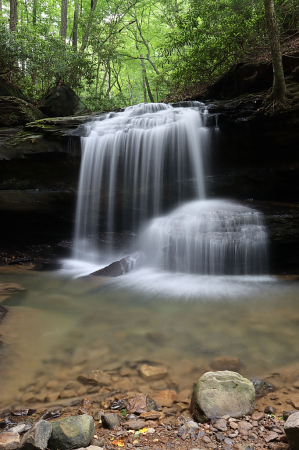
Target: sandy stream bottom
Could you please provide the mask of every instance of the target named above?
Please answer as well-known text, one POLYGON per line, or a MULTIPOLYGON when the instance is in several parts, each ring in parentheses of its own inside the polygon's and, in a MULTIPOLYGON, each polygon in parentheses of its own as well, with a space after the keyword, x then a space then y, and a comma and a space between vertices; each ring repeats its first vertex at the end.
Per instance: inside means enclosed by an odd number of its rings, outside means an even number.
POLYGON ((116 390, 121 382, 123 389, 149 392, 174 386, 178 392, 191 388, 200 375, 210 369, 210 362, 221 356, 240 358, 241 364, 237 371, 250 379, 280 373, 284 375, 273 375, 271 380, 285 386, 280 398, 273 399, 282 408, 287 407, 292 390, 292 400, 299 398, 299 391, 296 387, 297 367, 299 363, 299 284, 295 281, 281 281, 273 277, 205 277, 155 272, 144 269, 113 280, 109 280, 95 277, 75 278, 70 270, 47 273, 35 272, 26 267, 0 268, 0 283, 18 283, 27 288, 26 292, 0 299, 3 305, 9 308, 9 313, 1 325, 1 339, 4 343, 1 350, 0 381, 1 386, 0 409, 12 405, 23 405, 24 394, 35 391, 36 401, 42 402, 51 391, 47 384, 56 379, 55 391, 62 389, 67 380, 76 380, 78 374, 95 369, 111 371, 116 390), (145 362, 158 363, 168 366, 168 379, 146 384, 137 374, 138 363, 145 362), (129 367, 131 375, 126 381, 118 376, 119 369, 129 367))

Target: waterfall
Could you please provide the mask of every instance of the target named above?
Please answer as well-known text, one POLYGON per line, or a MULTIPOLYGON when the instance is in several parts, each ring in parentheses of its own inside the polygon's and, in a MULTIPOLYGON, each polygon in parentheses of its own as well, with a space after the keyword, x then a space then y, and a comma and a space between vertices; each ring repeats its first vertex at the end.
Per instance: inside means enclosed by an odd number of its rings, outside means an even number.
POLYGON ((141 104, 127 108, 121 113, 110 113, 93 122, 86 124, 85 131, 86 137, 81 138, 82 153, 76 218, 75 241, 75 259, 89 259, 89 238, 98 234, 99 226, 112 233, 116 228, 137 230, 148 218, 159 216, 170 200, 174 206, 183 201, 188 197, 205 198, 205 192, 202 162, 202 149, 207 147, 206 142, 208 137, 204 130, 202 116, 198 110, 199 102, 193 102, 198 108, 176 108, 162 103, 152 104, 141 104))
POLYGON ((151 264, 161 268, 177 272, 216 275, 238 275, 267 273, 268 268, 267 259, 267 235, 263 220, 262 214, 247 207, 220 200, 209 200, 205 201, 193 201, 182 206, 166 216, 153 220, 141 236, 140 243, 151 264))
POLYGON ((74 258, 81 260, 90 260, 94 239, 100 231, 113 232, 117 230, 142 230, 137 246, 144 254, 144 263, 163 270, 188 273, 216 275, 259 274, 267 272, 267 236, 262 214, 247 207, 223 200, 205 200, 203 160, 209 148, 210 135, 205 125, 208 115, 207 109, 198 102, 189 102, 185 105, 147 104, 136 105, 116 113, 108 113, 85 125, 85 137, 81 138, 82 154, 76 220, 74 258))

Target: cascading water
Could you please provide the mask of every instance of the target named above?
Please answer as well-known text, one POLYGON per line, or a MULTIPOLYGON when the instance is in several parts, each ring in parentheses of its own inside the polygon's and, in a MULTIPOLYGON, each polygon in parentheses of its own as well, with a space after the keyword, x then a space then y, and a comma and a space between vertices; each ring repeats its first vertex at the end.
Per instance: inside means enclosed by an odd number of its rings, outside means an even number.
POLYGON ((267 272, 267 236, 261 213, 246 207, 219 200, 193 201, 177 209, 167 216, 153 220, 141 237, 141 245, 153 265, 165 269, 177 272, 216 275, 228 275, 258 274, 267 272))
MULTIPOLYGON (((99 218, 106 231, 113 232, 117 228, 137 230, 148 218, 159 216, 169 201, 176 205, 189 197, 205 198, 205 192, 202 161, 202 149, 206 148, 208 136, 204 129, 201 114, 193 108, 174 108, 169 105, 156 103, 158 104, 142 104, 127 108, 122 113, 110 113, 100 119, 86 125, 86 137, 82 137, 82 161, 81 165, 76 220, 74 257, 78 259, 90 259, 90 247, 88 237, 98 235, 99 218)), ((196 106, 201 105, 196 101, 196 106)))
POLYGON ((99 226, 111 232, 119 228, 137 231, 144 227, 138 245, 144 255, 143 262, 156 268, 178 272, 214 275, 231 274, 259 274, 267 272, 267 235, 261 214, 247 207, 220 200, 205 200, 203 157, 209 145, 210 134, 204 124, 204 119, 207 113, 202 104, 195 102, 180 108, 164 104, 142 104, 127 108, 122 112, 108 114, 86 125, 86 137, 82 138, 82 158, 77 209, 74 258, 84 260, 91 259, 89 238, 98 234, 99 226), (165 216, 158 217, 171 206, 178 208, 165 216), (192 198, 198 199, 187 203, 192 198))

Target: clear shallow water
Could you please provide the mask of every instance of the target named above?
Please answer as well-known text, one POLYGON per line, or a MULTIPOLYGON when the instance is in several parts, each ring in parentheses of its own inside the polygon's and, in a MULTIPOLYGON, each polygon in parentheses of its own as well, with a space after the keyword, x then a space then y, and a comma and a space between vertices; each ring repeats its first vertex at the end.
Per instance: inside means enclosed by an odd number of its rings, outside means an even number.
MULTIPOLYGON (((299 284, 282 282, 270 277, 213 277, 170 273, 148 269, 142 269, 117 279, 105 280, 99 277, 74 278, 74 271, 68 270, 52 273, 39 273, 22 269, 11 273, 3 271, 0 275, 0 282, 17 282, 27 288, 27 292, 7 299, 3 303, 11 307, 10 314, 1 326, 2 339, 5 343, 0 373, 1 381, 1 407, 20 401, 24 387, 34 380, 43 380, 40 386, 53 379, 75 379, 79 373, 94 369, 110 370, 128 363, 147 360, 167 364, 171 375, 177 379, 179 391, 189 387, 208 366, 215 357, 222 356, 239 357, 243 364, 240 372, 249 377, 261 376, 298 361, 299 315, 299 284)), ((80 272, 79 268, 77 262, 76 275, 80 272)))

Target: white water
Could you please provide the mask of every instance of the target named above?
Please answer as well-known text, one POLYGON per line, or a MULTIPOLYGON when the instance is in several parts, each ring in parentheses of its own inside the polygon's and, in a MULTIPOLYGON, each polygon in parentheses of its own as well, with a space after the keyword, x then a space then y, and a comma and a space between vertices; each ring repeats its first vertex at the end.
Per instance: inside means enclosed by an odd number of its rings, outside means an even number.
POLYGON ((131 229, 136 230, 149 218, 161 214, 165 198, 174 194, 176 204, 184 200, 186 196, 186 181, 192 178, 193 196, 204 199, 205 193, 202 160, 202 149, 207 147, 208 134, 203 132, 203 122, 200 112, 192 108, 175 108, 165 104, 142 104, 127 108, 124 112, 107 114, 103 119, 86 124, 87 137, 82 138, 82 158, 76 219, 75 242, 75 258, 91 260, 88 237, 98 235, 99 219, 105 224, 106 231, 111 232, 115 231, 115 222, 121 222, 122 227, 126 227, 126 219, 131 229), (165 193, 164 189, 166 184, 175 182, 176 192, 165 193))
MULTIPOLYGON (((104 255, 99 255, 93 241, 101 228, 110 233, 120 229, 130 229, 137 232, 143 229, 137 247, 143 251, 143 264, 157 270, 206 275, 254 275, 267 273, 267 234, 263 222, 262 214, 247 207, 221 200, 205 200, 205 193, 203 163, 204 155, 209 148, 209 133, 205 125, 207 110, 197 101, 184 108, 161 104, 142 104, 127 108, 122 112, 108 114, 86 125, 86 137, 82 138, 82 156, 76 221, 74 261, 87 261, 102 267, 122 256, 113 254, 108 246, 104 255), (170 204, 178 208, 164 216, 160 216, 170 204), (190 202, 190 197, 197 199, 190 202)), ((78 276, 80 263, 75 262, 73 268, 78 276)), ((84 267, 84 275, 90 268, 84 267)))
POLYGON ((221 200, 197 200, 186 204, 164 217, 154 219, 141 236, 140 245, 153 266, 177 272, 216 275, 262 274, 267 272, 267 235, 263 221, 262 214, 247 207, 221 200))

